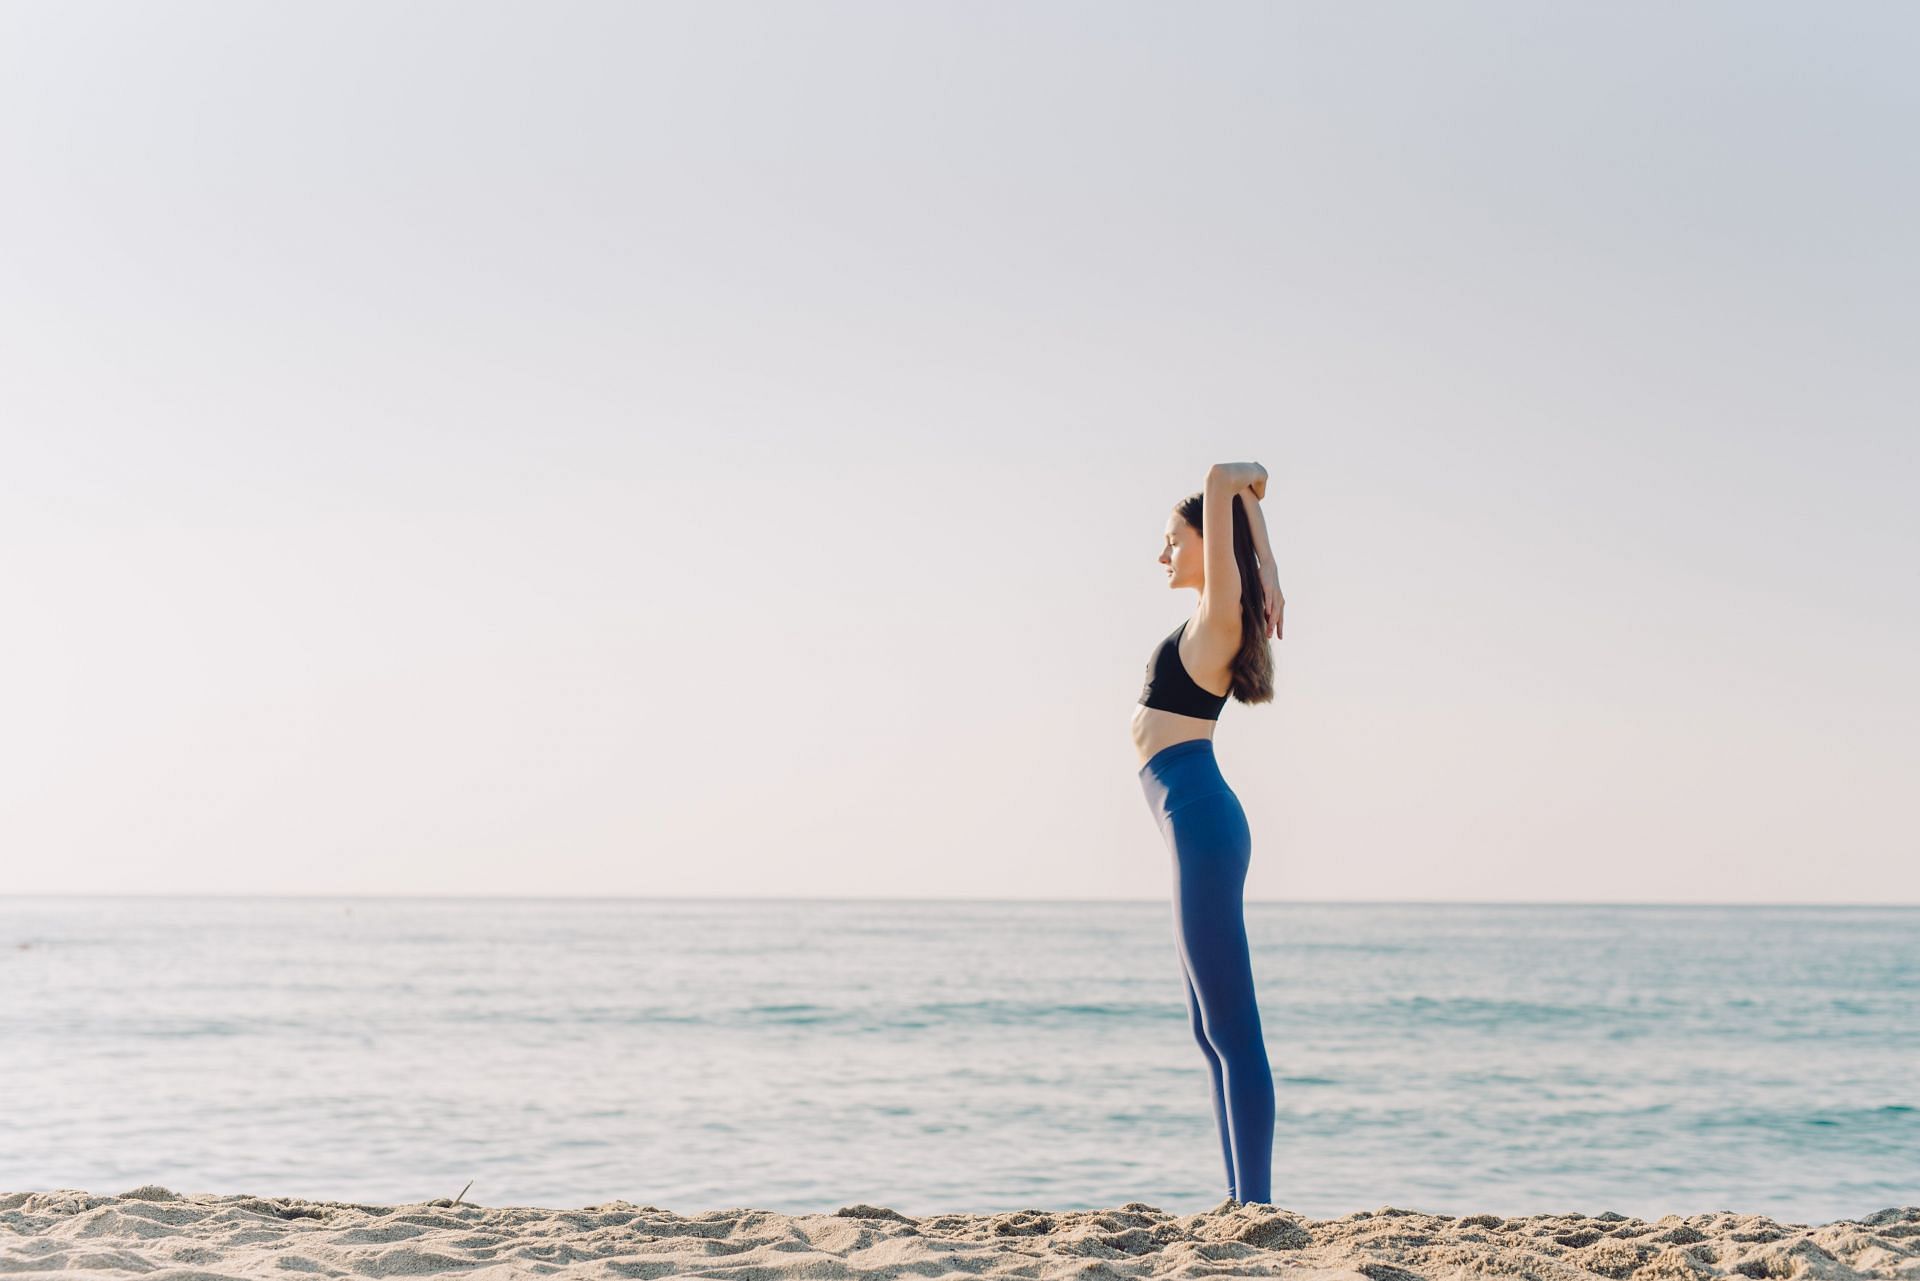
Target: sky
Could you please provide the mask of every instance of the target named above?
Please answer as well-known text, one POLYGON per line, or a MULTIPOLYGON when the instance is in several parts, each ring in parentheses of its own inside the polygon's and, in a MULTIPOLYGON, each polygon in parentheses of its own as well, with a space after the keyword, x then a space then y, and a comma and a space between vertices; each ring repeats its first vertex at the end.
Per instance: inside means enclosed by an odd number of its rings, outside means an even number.
POLYGON ((119 3, 11 1, 0 9, 0 628, 0 893, 1166 898, 1170 858, 1143 798, 1129 725, 1151 649, 1196 603, 1156 563, 1168 514, 1217 461, 1260 461, 1286 617, 1271 705, 1227 704, 1215 748, 1254 833, 1248 900, 1920 903, 1912 780, 1920 768, 1920 444, 1920 173, 1909 157, 1920 114, 1920 9, 1900 4, 1196 3, 119 3))

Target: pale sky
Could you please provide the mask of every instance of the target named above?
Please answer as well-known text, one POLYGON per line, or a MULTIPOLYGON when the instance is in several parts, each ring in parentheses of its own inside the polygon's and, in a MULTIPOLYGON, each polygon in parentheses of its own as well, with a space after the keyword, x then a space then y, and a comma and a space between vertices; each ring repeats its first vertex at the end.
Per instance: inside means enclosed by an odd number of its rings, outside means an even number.
POLYGON ((1227 704, 1215 744, 1255 837, 1247 898, 1920 903, 1913 778, 1920 770, 1918 443, 1920 8, 1898 4, 553 3, 8 3, 0 15, 0 520, 5 558, 0 716, 0 892, 1166 898, 1169 857, 1142 797, 1128 725, 1151 649, 1195 604, 1155 564, 1168 511, 1216 461, 1260 460, 1287 614, 1273 705, 1227 704))

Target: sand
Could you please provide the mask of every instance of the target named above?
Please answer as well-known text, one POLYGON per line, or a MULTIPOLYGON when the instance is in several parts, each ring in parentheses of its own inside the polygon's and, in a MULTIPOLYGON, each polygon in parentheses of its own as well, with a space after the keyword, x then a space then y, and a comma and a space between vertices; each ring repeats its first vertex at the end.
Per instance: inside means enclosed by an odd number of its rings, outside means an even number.
POLYGON ((1136 1201, 1116 1209, 909 1216, 867 1204, 802 1216, 739 1208, 685 1215, 620 1201, 577 1209, 489 1208, 443 1199, 395 1207, 235 1195, 185 1195, 150 1185, 113 1197, 72 1190, 0 1195, 0 1277, 142 1277, 150 1281, 227 1278, 439 1276, 645 1278, 691 1276, 775 1280, 852 1277, 1172 1277, 1289 1275, 1304 1281, 1438 1281, 1442 1278, 1512 1277, 1533 1281, 1690 1281, 1695 1278, 1920 1279, 1920 1206, 1810 1227, 1728 1212, 1644 1221, 1615 1214, 1451 1217, 1389 1208, 1312 1221, 1275 1207, 1226 1201, 1206 1212, 1176 1216, 1136 1201))

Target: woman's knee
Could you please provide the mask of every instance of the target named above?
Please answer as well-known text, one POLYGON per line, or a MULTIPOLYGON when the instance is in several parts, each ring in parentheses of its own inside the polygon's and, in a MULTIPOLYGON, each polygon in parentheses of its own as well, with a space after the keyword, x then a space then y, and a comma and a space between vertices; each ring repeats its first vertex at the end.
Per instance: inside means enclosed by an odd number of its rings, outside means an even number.
POLYGON ((1198 1013, 1194 1012, 1190 1018, 1190 1030, 1195 1042, 1209 1058, 1215 1057, 1215 1051, 1203 1020, 1198 1013))
POLYGON ((1226 1062, 1241 1062, 1265 1057, 1264 1033, 1257 1015, 1218 1020, 1206 1028, 1205 1035, 1212 1051, 1226 1062))

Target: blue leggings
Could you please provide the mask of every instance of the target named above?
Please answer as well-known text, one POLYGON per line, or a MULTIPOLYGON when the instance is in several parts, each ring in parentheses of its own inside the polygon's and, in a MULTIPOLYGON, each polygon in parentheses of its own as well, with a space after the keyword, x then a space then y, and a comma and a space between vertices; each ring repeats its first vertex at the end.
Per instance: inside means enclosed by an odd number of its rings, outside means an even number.
POLYGON ((1228 1195, 1244 1203, 1270 1203, 1270 1168, 1275 1109, 1273 1084, 1254 989, 1241 895, 1252 851, 1250 832, 1242 806, 1221 775, 1210 739, 1192 739, 1157 751, 1138 771, 1146 797, 1173 857, 1173 933, 1184 975, 1191 1028, 1210 1070, 1213 1107, 1226 1169, 1228 1195))

